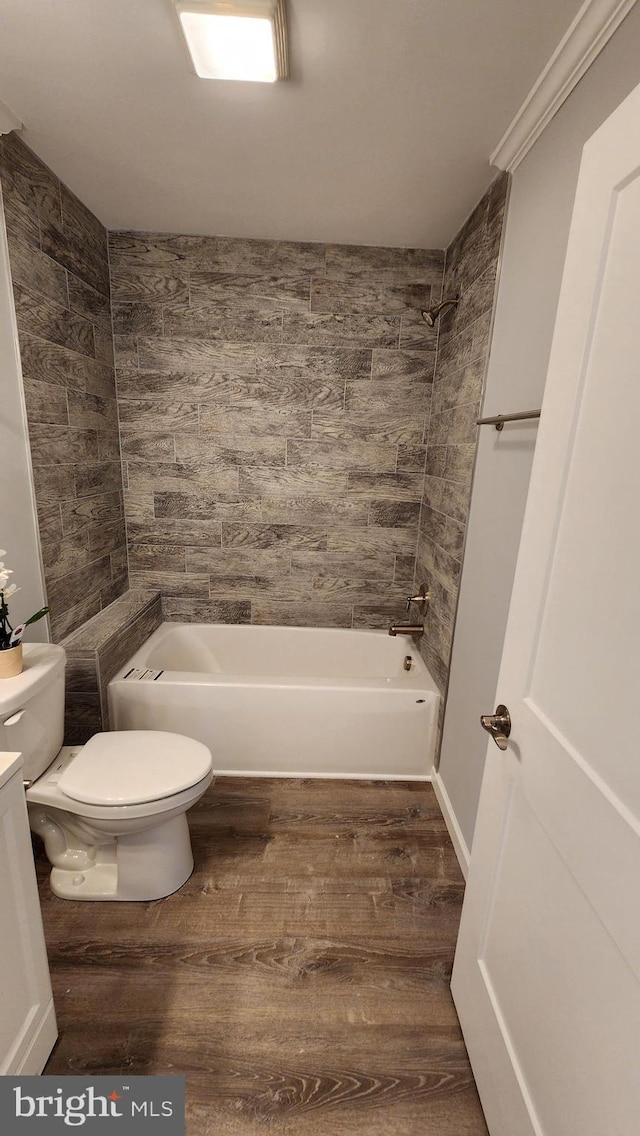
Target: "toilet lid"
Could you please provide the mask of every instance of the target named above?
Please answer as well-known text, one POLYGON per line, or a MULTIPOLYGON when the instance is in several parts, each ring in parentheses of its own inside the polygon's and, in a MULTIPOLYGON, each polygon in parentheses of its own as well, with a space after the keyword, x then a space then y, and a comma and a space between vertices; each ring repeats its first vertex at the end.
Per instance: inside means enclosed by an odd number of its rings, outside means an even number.
POLYGON ((61 776, 58 785, 62 793, 79 802, 98 805, 125 805, 143 803, 168 797, 192 786, 205 777, 211 767, 211 754, 207 747, 196 741, 178 734, 156 731, 121 731, 95 734, 72 761, 61 776))

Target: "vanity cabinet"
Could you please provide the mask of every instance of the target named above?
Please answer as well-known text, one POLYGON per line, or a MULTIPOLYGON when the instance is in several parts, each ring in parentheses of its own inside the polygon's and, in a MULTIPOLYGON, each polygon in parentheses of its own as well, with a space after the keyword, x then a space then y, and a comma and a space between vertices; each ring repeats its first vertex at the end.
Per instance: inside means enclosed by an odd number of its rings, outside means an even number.
POLYGON ((0 753, 0 1075, 41 1073, 57 1037, 57 1030, 23 785, 21 754, 0 753))

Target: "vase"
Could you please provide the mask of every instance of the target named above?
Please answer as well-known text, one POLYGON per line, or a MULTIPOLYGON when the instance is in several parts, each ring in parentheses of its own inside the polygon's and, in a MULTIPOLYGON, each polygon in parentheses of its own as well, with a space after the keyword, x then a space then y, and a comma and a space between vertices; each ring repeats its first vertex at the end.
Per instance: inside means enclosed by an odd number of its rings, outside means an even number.
POLYGON ((0 678, 10 678, 19 675, 23 670, 22 643, 14 647, 4 650, 0 650, 0 678))

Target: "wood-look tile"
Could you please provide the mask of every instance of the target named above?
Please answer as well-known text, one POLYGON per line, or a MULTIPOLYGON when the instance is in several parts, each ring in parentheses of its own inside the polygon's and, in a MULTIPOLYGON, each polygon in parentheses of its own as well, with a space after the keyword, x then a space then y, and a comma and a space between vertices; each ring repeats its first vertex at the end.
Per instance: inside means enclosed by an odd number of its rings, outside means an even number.
POLYGON ((69 302, 70 309, 87 319, 110 335, 112 330, 111 315, 111 305, 108 297, 77 277, 72 273, 67 271, 69 302))
POLYGON ((31 243, 12 233, 10 228, 7 233, 11 274, 12 281, 35 293, 45 297, 65 307, 69 307, 69 299, 65 269, 57 264, 54 259, 42 252, 31 243))
MULTIPOLYGON (((101 607, 100 589, 96 589, 83 596, 74 591, 72 607, 65 607, 64 596, 62 596, 60 606, 52 610, 49 617, 53 642, 60 643, 66 636, 74 631, 99 611, 101 607)), ((105 582, 110 574, 110 568, 107 576, 105 574, 105 582)))
POLYGON ((39 502, 37 508, 38 528, 41 540, 41 544, 49 544, 53 541, 62 539, 63 533, 61 509, 64 502, 39 502))
POLYGON ((382 601, 396 602, 401 605, 406 602, 406 592, 403 587, 391 581, 381 580, 370 580, 366 578, 344 578, 319 576, 312 580, 312 595, 315 600, 323 600, 350 601, 354 603, 369 601, 374 591, 377 598, 382 601))
POLYGON ((325 271, 325 249, 324 244, 216 237, 218 238, 195 238, 189 249, 189 260, 192 270, 215 270, 223 272, 253 276, 270 274, 299 276, 320 275, 325 271))
POLYGON ((114 335, 131 336, 150 336, 163 334, 163 324, 162 309, 156 305, 139 302, 130 303, 114 302, 112 306, 113 330, 114 335))
POLYGON ((169 492, 197 495, 204 493, 236 493, 238 489, 238 471, 236 467, 221 468, 211 465, 188 464, 173 462, 141 462, 127 461, 128 488, 137 493, 148 491, 157 494, 169 492))
POLYGON ((105 397, 115 397, 113 373, 101 363, 64 346, 52 343, 22 331, 20 337, 20 346, 23 375, 33 380, 84 391, 105 397))
POLYGON ((128 552, 128 565, 132 571, 143 571, 147 569, 154 571, 160 571, 165 568, 169 571, 186 571, 186 552, 183 544, 147 544, 140 541, 132 543, 128 552))
POLYGON ((328 245, 326 252, 326 275, 335 280, 345 280, 371 277, 377 280, 403 280, 409 277, 435 287, 440 287, 444 268, 444 255, 442 250, 402 249, 379 247, 344 245, 328 245))
POLYGON ((251 495, 271 497, 280 496, 288 497, 302 495, 310 498, 319 497, 344 496, 348 487, 348 474, 337 471, 310 471, 291 468, 279 469, 265 469, 254 467, 246 467, 239 470, 239 490, 241 495, 251 495))
POLYGON ((34 380, 25 375, 23 379, 23 386, 28 422, 33 423, 48 423, 60 425, 69 425, 69 418, 66 391, 58 386, 34 380))
POLYGON ((428 343, 423 350, 393 350, 375 349, 372 354, 372 369, 371 378, 390 382, 407 379, 429 383, 433 382, 435 358, 435 344, 428 343))
POLYGON ((381 527, 373 524, 362 528, 345 528, 333 527, 329 532, 327 538, 327 551, 356 553, 364 555, 375 553, 383 554, 394 553, 414 556, 417 540, 417 521, 412 527, 381 527))
POLYGON ((472 403, 479 406, 483 388, 486 363, 486 358, 482 356, 470 363, 455 370, 451 370, 441 377, 440 381, 434 386, 432 408, 433 413, 438 413, 458 405, 472 403))
MULTIPOLYGON (((353 627, 359 629, 387 630, 391 624, 401 622, 406 619, 406 612, 402 612, 400 604, 396 601, 384 603, 355 603, 353 610, 353 627)), ((407 636, 407 653, 412 655, 413 639, 407 636)))
POLYGON ((92 556, 115 552, 123 548, 125 536, 123 521, 119 518, 113 522, 92 523, 88 528, 89 545, 92 556))
POLYGON ((192 429, 197 430, 199 423, 199 406, 197 402, 182 402, 172 400, 170 396, 160 396, 152 399, 128 399, 122 398, 118 400, 118 413, 120 421, 124 427, 133 426, 140 433, 150 433, 192 429))
POLYGON ((186 572, 199 573, 207 573, 212 577, 240 577, 245 576, 280 577, 288 575, 290 564, 290 555, 287 550, 228 547, 206 549, 198 547, 186 549, 186 572))
POLYGON ((399 445, 397 448, 397 472, 416 472, 420 473, 424 471, 426 459, 426 446, 417 446, 399 445))
POLYGON ((257 596, 285 601, 301 601, 309 595, 310 587, 305 581, 287 576, 262 576, 258 575, 236 576, 216 576, 210 576, 209 594, 211 599, 230 599, 254 601, 257 596))
POLYGON ((200 405, 200 433, 205 434, 275 436, 291 438, 308 438, 311 434, 311 411, 276 407, 270 407, 265 410, 248 407, 216 406, 205 403, 200 405))
POLYGON ((353 441, 346 447, 342 441, 325 440, 313 441, 300 441, 288 440, 287 445, 287 468, 294 468, 326 470, 364 470, 384 473, 395 472, 397 457, 397 448, 393 445, 364 441, 353 441))
POLYGON ((76 496, 79 498, 119 491, 122 487, 122 473, 120 461, 100 461, 94 463, 78 464, 75 468, 75 476, 76 496))
POLYGON ((294 603, 257 599, 252 602, 252 623, 262 625, 334 628, 350 628, 352 623, 352 607, 348 604, 319 603, 315 602, 294 603))
POLYGON ((140 399, 145 400, 159 396, 176 401, 195 401, 228 404, 234 389, 243 389, 242 384, 245 380, 234 374, 221 371, 197 372, 144 371, 128 367, 118 367, 116 382, 119 397, 123 399, 140 399))
POLYGON ((94 326, 82 317, 73 313, 67 308, 31 290, 16 284, 14 288, 15 314, 19 332, 35 335, 89 357, 95 357, 94 326))
POLYGON ((281 341, 285 343, 327 346, 396 347, 399 345, 400 325, 400 317, 396 315, 391 316, 377 315, 344 315, 331 313, 309 314, 284 314, 281 341))
POLYGON ((50 588, 51 581, 87 564, 94 558, 90 550, 87 530, 81 530, 57 540, 46 539, 45 534, 41 532, 43 561, 47 575, 47 583, 50 588))
POLYGON ((120 443, 117 423, 108 426, 104 429, 98 430, 98 455, 101 460, 109 460, 116 461, 120 459, 120 443))
POLYGON ((162 600, 163 620, 179 622, 226 623, 238 624, 251 622, 251 601, 219 600, 204 600, 192 597, 184 598, 179 596, 165 595, 162 600))
MULTIPOLYGON (((190 337, 188 340, 167 338, 163 339, 141 336, 136 341, 136 353, 131 365, 137 366, 150 371, 193 372, 203 373, 210 372, 221 372, 225 374, 251 375, 255 373, 255 347, 245 343, 217 342, 211 339, 190 337)), ((123 356, 120 361, 122 365, 127 365, 123 356)))
POLYGON ((359 471, 353 471, 348 474, 347 492, 349 496, 363 495, 378 499, 387 498, 397 501, 410 501, 419 503, 422 497, 422 491, 423 479, 420 473, 383 473, 377 474, 359 471))
POLYGON ((247 435, 222 439, 217 435, 200 436, 176 433, 175 438, 176 459, 180 462, 193 462, 217 465, 224 467, 232 465, 284 466, 286 455, 286 439, 275 437, 258 437, 247 435))
POLYGON ((189 302, 189 286, 188 273, 186 269, 181 272, 176 268, 170 270, 152 266, 116 265, 112 266, 111 279, 111 294, 113 302, 157 304, 176 302, 189 302))
POLYGON ((394 575, 394 553, 379 554, 375 552, 370 553, 303 551, 292 551, 291 556, 291 572, 313 578, 340 577, 355 578, 360 575, 369 580, 377 579, 391 581, 394 575))
POLYGON ((113 492, 102 495, 62 501, 60 506, 63 531, 66 536, 82 530, 90 524, 103 523, 107 524, 122 520, 123 516, 122 500, 120 492, 113 492))
POLYGON ((251 343, 282 341, 282 314, 268 307, 260 309, 255 306, 248 310, 241 308, 223 308, 215 302, 190 305, 167 304, 163 306, 164 331, 167 337, 177 339, 181 338, 251 343))
POLYGON ((311 286, 311 312, 323 313, 368 314, 375 315, 400 313, 408 309, 428 307, 431 295, 431 288, 422 281, 414 281, 410 280, 399 283, 380 282, 373 278, 364 278, 341 281, 329 277, 312 279, 311 286))
POLYGON ((246 522, 259 521, 263 515, 260 500, 244 500, 224 501, 216 492, 208 492, 200 487, 197 493, 185 491, 156 491, 154 495, 155 516, 163 520, 182 519, 190 521, 203 521, 218 522, 229 521, 241 523, 246 522))
POLYGON ((376 410, 340 411, 314 410, 311 431, 312 438, 331 438, 340 439, 348 443, 354 440, 395 444, 401 443, 418 444, 422 442, 426 415, 423 411, 401 414, 388 411, 380 408, 376 410))
POLYGON ((56 502, 76 498, 76 486, 75 481, 76 467, 72 465, 45 465, 40 467, 34 465, 32 470, 35 495, 38 505, 45 505, 52 501, 56 502))
POLYGON ((87 429, 76 429, 62 425, 44 424, 32 422, 29 431, 29 437, 33 466, 46 466, 54 464, 63 464, 78 463, 85 460, 90 461, 98 457, 97 438, 95 430, 87 429))
POLYGON ((478 407, 477 402, 472 402, 450 408, 439 413, 432 413, 429 425, 429 443, 436 445, 472 445, 476 442, 478 407))
POLYGON ((166 571, 161 570, 145 570, 131 571, 130 576, 131 586, 135 588, 161 590, 163 594, 174 594, 182 596, 192 596, 204 598, 208 598, 209 592, 209 580, 207 575, 203 574, 190 573, 183 571, 166 571))
POLYGON ((371 526, 394 527, 398 526, 403 528, 417 526, 420 514, 420 502, 404 502, 375 500, 370 503, 369 522, 371 526))
POLYGON ((48 582, 47 591, 47 600, 53 612, 64 611, 69 607, 69 595, 73 596, 74 607, 85 598, 89 599, 104 586, 111 582, 111 569, 109 556, 102 556, 68 572, 55 580, 48 582))
POLYGON ((152 513, 148 520, 128 518, 127 533, 131 546, 135 547, 138 543, 180 545, 194 547, 214 547, 221 544, 222 521, 218 520, 196 519, 169 519, 153 517, 152 513))
POLYGON ((268 549, 275 548, 310 549, 321 551, 326 550, 328 541, 326 528, 308 525, 255 523, 251 524, 227 523, 222 524, 221 538, 223 547, 236 548, 268 549))
POLYGON ((399 379, 389 383, 376 380, 366 381, 347 381, 345 395, 345 408, 353 413, 378 411, 387 412, 393 415, 405 415, 411 412, 418 417, 423 416, 429 408, 431 396, 431 385, 414 379, 399 379))
POLYGON ((369 514, 369 502, 345 500, 344 497, 326 498, 315 497, 310 501, 309 497, 301 495, 293 497, 263 496, 260 501, 261 517, 264 522, 270 524, 307 524, 310 518, 310 511, 315 524, 330 525, 366 525, 369 514))
POLYGON ((218 303, 226 308, 254 309, 259 308, 272 308, 276 311, 309 311, 310 277, 303 275, 248 275, 244 273, 235 273, 192 270, 189 279, 191 304, 197 307, 202 303, 218 303))
POLYGON ((67 395, 69 414, 69 422, 71 426, 84 429, 107 430, 113 428, 117 429, 118 417, 115 399, 106 399, 91 394, 70 390, 67 395))
POLYGON ((267 411, 273 407, 289 407, 300 409, 342 408, 344 404, 344 380, 340 378, 326 378, 310 374, 297 375, 294 369, 290 371, 282 370, 258 379, 237 380, 230 391, 229 400, 232 405, 251 408, 258 410, 263 408, 267 411))
POLYGON ((148 433, 141 432, 133 425, 123 425, 120 432, 120 439, 121 453, 123 460, 142 461, 146 460, 163 463, 176 461, 175 435, 171 433, 163 433, 156 431, 148 433))
POLYGON ((470 485, 472 476, 476 450, 476 446, 471 444, 462 444, 460 445, 447 445, 443 476, 447 479, 460 482, 466 486, 470 485))
POLYGON ((422 316, 420 307, 406 311, 402 314, 399 345, 401 349, 420 350, 435 352, 436 344, 438 340, 438 328, 430 328, 422 316))
POLYGON ((445 514, 461 524, 466 523, 469 507, 469 492, 464 483, 447 481, 441 478, 426 476, 424 487, 424 504, 432 509, 445 514))

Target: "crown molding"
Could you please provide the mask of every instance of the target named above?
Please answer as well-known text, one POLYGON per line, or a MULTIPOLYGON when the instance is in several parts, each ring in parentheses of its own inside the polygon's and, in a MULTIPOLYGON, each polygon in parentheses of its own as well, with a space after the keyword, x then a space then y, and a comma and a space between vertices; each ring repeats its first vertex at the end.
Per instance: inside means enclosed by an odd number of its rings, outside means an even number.
POLYGON ((23 125, 21 121, 7 105, 0 101, 0 135, 8 133, 15 129, 21 129, 23 125))
POLYGON ((502 170, 513 172, 520 163, 635 4, 636 0, 586 0, 490 157, 490 163, 502 170))

